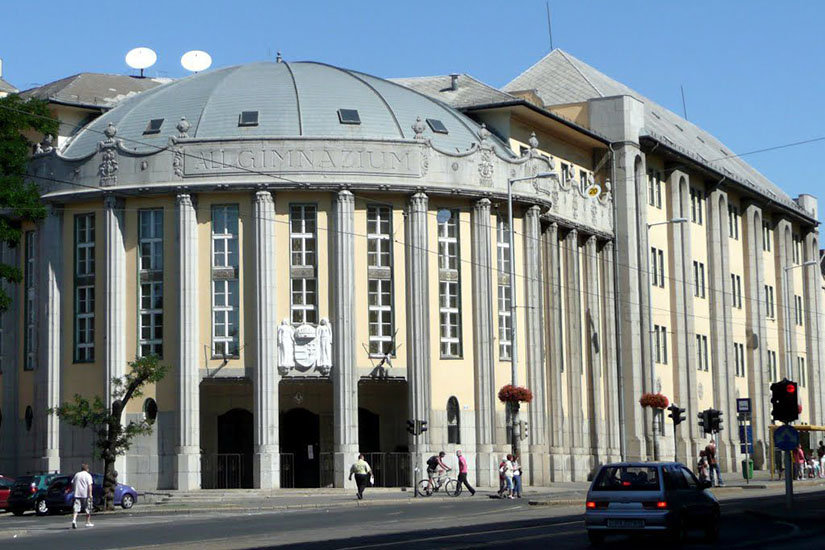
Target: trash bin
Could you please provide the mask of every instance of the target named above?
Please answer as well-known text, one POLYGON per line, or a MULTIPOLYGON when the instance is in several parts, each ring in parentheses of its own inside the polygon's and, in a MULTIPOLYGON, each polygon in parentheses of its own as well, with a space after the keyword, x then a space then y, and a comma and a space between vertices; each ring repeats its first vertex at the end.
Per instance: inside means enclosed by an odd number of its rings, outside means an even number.
POLYGON ((754 464, 753 460, 742 460, 741 464, 742 468, 743 478, 748 480, 753 479, 753 470, 754 464))

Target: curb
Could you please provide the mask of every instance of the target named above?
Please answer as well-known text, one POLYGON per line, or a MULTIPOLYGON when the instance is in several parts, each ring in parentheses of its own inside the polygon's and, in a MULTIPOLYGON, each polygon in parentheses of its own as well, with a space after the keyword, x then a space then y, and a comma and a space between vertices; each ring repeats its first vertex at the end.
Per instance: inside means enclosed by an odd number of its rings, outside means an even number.
POLYGON ((28 530, 14 530, 12 531, 0 531, 0 540, 5 539, 14 539, 28 534, 28 530))
POLYGON ((559 499, 555 500, 529 500, 528 504, 532 506, 562 506, 579 505, 584 507, 585 499, 559 499))

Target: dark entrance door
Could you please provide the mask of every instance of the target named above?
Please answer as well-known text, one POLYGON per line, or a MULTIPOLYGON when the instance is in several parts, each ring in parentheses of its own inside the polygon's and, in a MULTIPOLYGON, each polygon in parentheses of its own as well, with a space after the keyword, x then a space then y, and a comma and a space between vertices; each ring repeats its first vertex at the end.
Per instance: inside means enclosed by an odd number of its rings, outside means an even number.
POLYGON ((217 467, 219 484, 229 488, 252 488, 253 482, 253 417, 252 413, 244 409, 236 408, 218 417, 218 456, 217 467))
POLYGON ((288 410, 280 416, 280 442, 281 452, 292 454, 294 458, 294 487, 301 488, 320 487, 320 463, 319 459, 320 445, 320 416, 302 408, 288 410))
POLYGON ((372 412, 364 408, 359 408, 358 428, 359 430, 359 451, 363 453, 375 453, 381 451, 380 442, 379 419, 379 415, 372 412))

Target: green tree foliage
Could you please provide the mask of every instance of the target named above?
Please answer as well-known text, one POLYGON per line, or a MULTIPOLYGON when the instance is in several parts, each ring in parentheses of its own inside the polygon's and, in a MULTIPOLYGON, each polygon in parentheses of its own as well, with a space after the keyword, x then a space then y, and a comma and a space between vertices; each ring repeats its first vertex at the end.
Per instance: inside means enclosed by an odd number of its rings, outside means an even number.
POLYGON ((96 437, 95 442, 97 456, 104 460, 104 480, 105 510, 112 510, 114 506, 114 492, 116 481, 114 466, 116 458, 127 453, 135 436, 151 434, 152 422, 146 419, 136 422, 132 420, 125 427, 122 422, 122 413, 131 399, 142 397, 142 390, 146 384, 156 383, 164 377, 169 368, 160 364, 157 356, 149 355, 129 363, 129 372, 123 376, 113 379, 110 387, 111 405, 108 409, 103 399, 99 396, 95 396, 90 400, 76 393, 72 403, 65 403, 49 411, 73 426, 92 429, 96 437))
MULTIPOLYGON (((59 123, 53 119, 45 101, 33 99, 25 101, 15 94, 0 98, 0 241, 11 247, 17 247, 21 238, 21 222, 26 221, 35 221, 44 217, 45 211, 36 186, 25 178, 27 162, 34 144, 24 135, 56 135, 59 123)), ((0 263, 0 279, 15 283, 21 282, 22 276, 19 267, 0 263)), ((0 312, 8 310, 10 304, 10 298, 4 289, 0 286, 0 312)))

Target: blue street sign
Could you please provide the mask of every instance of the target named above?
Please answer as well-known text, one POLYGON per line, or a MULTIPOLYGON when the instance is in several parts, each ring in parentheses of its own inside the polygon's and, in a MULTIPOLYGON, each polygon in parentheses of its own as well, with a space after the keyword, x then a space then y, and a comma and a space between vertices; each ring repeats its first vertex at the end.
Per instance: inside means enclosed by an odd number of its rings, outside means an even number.
POLYGON ((745 436, 744 426, 740 425, 739 428, 739 442, 743 444, 747 441, 747 442, 752 443, 753 441, 752 426, 747 424, 747 440, 745 436))
POLYGON ((748 454, 752 456, 754 455, 754 448, 752 443, 749 443, 746 451, 746 447, 744 444, 740 444, 740 453, 743 454, 748 454))
POLYGON ((799 445, 799 434, 796 429, 788 425, 782 425, 774 431, 774 443, 777 448, 784 451, 792 451, 799 445))

